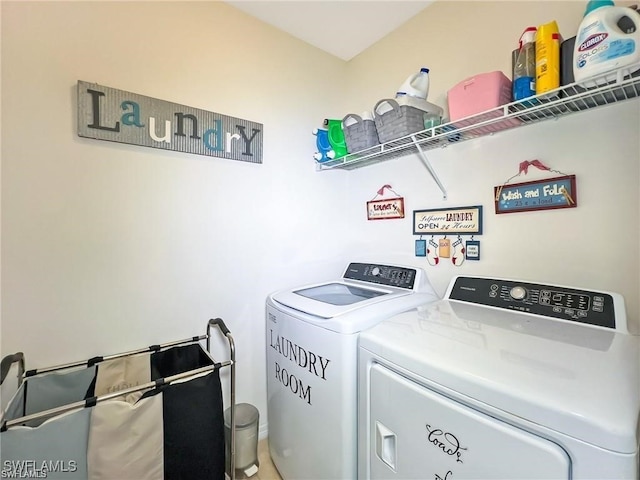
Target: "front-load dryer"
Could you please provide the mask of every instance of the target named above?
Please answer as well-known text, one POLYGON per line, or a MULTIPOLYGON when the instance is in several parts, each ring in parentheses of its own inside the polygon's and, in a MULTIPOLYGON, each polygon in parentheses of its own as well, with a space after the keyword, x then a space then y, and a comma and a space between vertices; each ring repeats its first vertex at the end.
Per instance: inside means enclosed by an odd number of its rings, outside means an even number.
POLYGON ((269 448, 274 463, 284 480, 357 479, 357 343, 359 333, 395 314, 438 299, 423 270, 418 268, 364 263, 350 263, 339 280, 281 291, 270 295, 266 303, 266 342, 269 448))
POLYGON ((638 479, 638 423, 640 408, 640 377, 639 338, 628 333, 623 299, 620 295, 558 286, 488 278, 456 277, 450 284, 444 299, 392 317, 361 334, 359 352, 359 479, 432 479, 436 480, 543 479, 638 479))

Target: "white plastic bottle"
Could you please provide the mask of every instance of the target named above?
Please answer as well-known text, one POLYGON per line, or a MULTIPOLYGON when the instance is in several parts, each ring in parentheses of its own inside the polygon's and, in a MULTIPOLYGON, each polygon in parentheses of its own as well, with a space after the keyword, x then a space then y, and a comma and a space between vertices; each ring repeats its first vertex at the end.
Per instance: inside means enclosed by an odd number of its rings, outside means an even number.
POLYGON ((423 99, 407 95, 406 92, 397 92, 395 98, 396 102, 400 105, 404 105, 414 107, 441 118, 443 113, 443 109, 442 108, 423 99))
POLYGON ((421 68, 421 71, 408 77, 398 90, 400 92, 404 92, 406 95, 423 99, 427 98, 429 87, 429 68, 421 68))
POLYGON ((586 88, 608 83, 629 75, 640 69, 640 14, 632 8, 614 6, 612 0, 591 0, 588 4, 584 18, 580 25, 576 38, 573 61, 573 69, 575 82, 586 88))

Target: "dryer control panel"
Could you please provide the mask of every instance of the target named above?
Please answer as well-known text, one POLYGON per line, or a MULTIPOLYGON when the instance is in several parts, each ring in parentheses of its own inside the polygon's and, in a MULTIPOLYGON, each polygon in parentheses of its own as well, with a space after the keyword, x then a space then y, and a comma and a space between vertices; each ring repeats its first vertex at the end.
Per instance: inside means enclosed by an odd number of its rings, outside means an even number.
POLYGON ((342 278, 362 281, 377 284, 408 289, 413 289, 416 282, 417 270, 412 268, 376 264, 350 263, 345 272, 342 278))
POLYGON ((484 305, 588 324, 616 329, 614 301, 612 296, 606 293, 597 292, 540 284, 497 279, 470 277, 458 277, 449 292, 449 299, 484 305))

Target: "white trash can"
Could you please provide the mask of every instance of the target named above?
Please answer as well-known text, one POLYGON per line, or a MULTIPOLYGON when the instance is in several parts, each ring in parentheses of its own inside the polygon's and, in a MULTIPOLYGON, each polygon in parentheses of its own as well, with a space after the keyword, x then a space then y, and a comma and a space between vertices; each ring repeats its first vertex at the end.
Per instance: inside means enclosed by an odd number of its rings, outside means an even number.
MULTIPOLYGON (((236 404, 235 417, 235 470, 236 478, 247 478, 252 476, 258 472, 259 463, 258 458, 258 444, 259 412, 255 406, 247 403, 236 404)), ((230 452, 231 440, 231 409, 227 408, 224 413, 226 457, 226 472, 230 477, 230 466, 231 456, 230 452)))

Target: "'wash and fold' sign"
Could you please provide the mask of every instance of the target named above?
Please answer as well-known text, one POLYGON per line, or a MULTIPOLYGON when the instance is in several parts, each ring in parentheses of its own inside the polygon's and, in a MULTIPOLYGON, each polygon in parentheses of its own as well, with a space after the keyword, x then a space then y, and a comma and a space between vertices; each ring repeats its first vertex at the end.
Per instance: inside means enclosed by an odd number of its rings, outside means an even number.
POLYGON ((84 137, 176 151, 224 158, 255 163, 262 163, 263 128, 262 124, 178 104, 83 81, 78 81, 78 135, 84 137))

